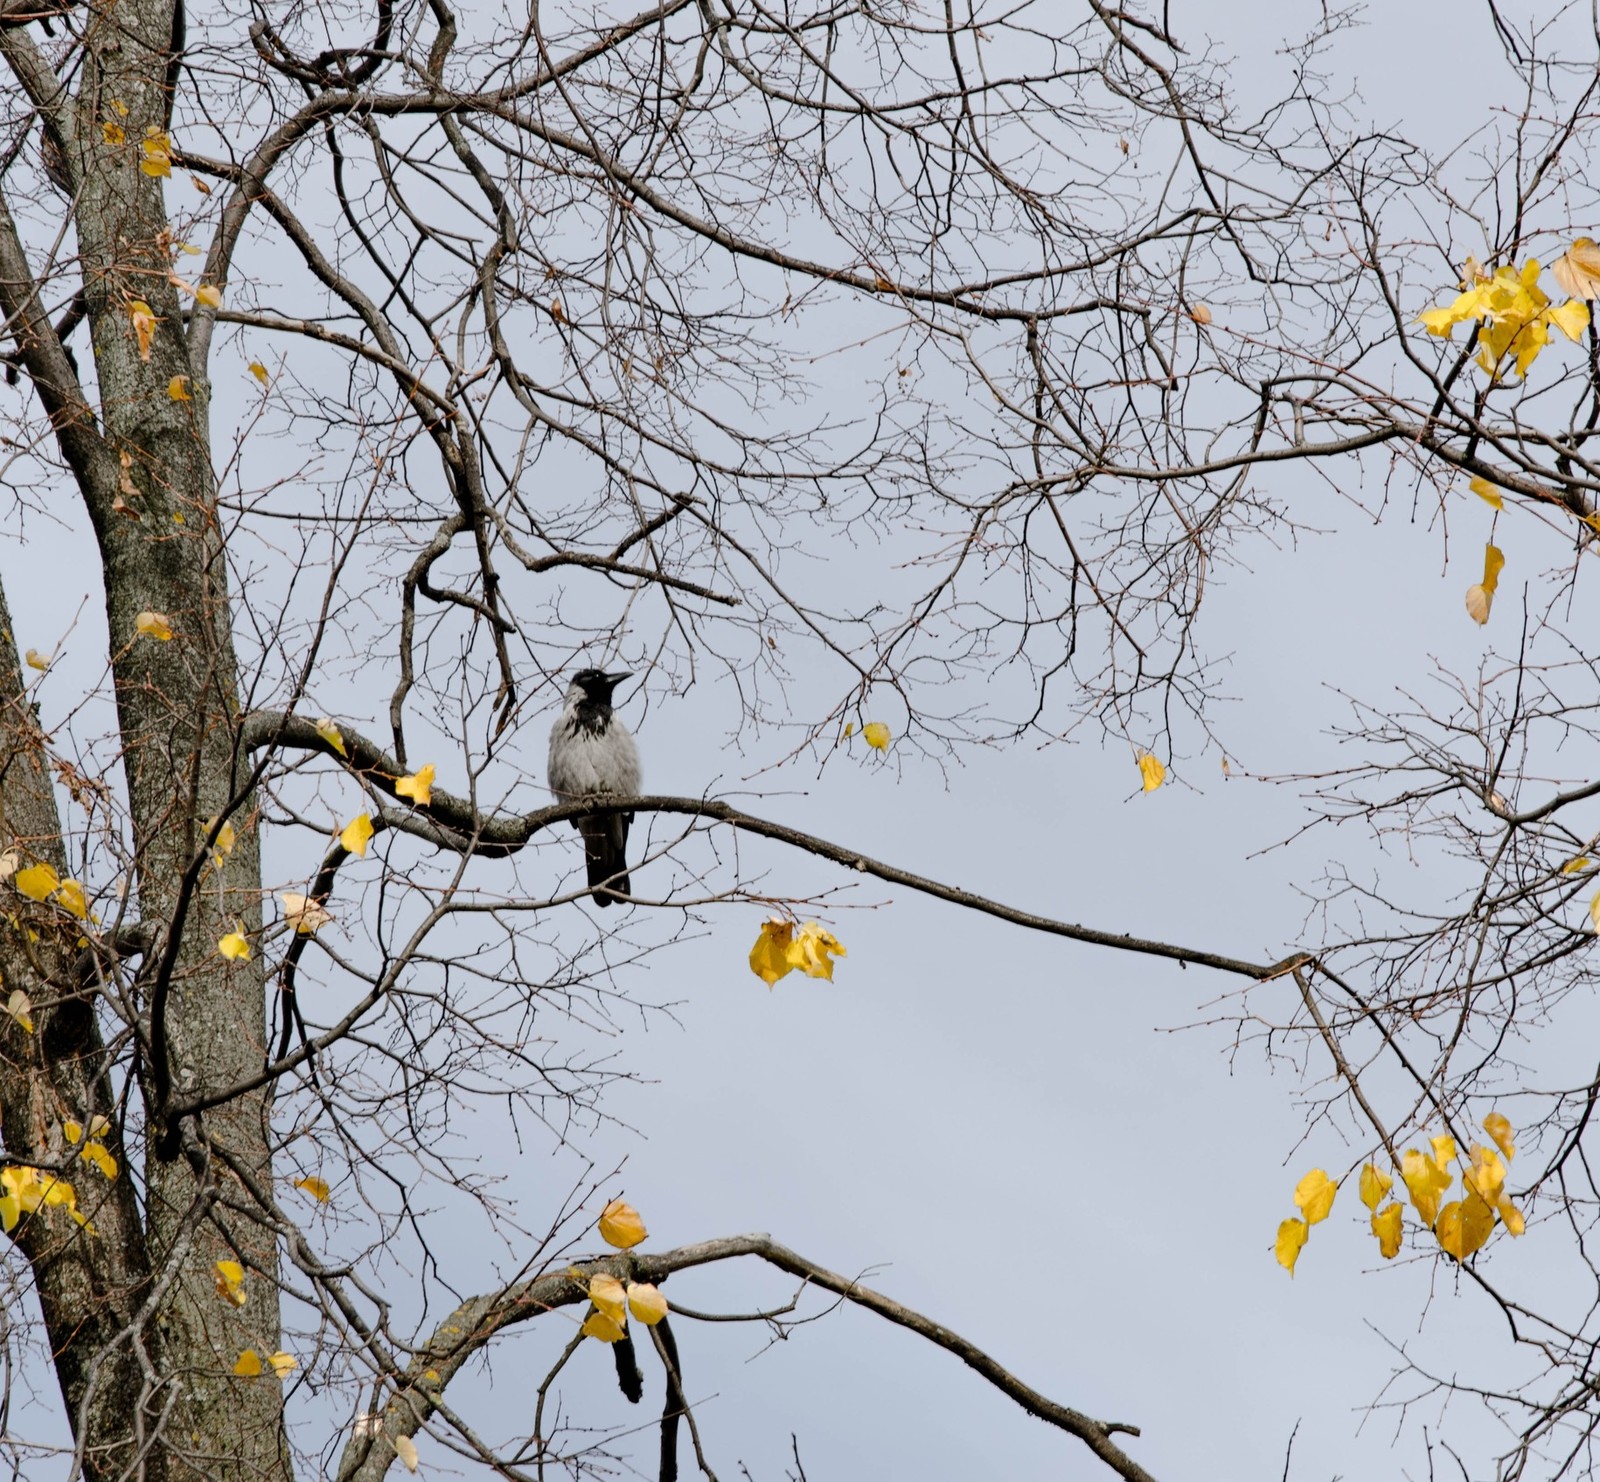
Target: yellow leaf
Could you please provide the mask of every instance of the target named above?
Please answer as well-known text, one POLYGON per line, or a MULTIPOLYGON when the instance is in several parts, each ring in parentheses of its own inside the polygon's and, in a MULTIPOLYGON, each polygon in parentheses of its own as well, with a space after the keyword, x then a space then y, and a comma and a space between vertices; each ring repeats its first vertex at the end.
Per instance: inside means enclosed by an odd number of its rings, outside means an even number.
POLYGON ((270 1356, 267 1361, 278 1379, 283 1380, 298 1367, 298 1361, 294 1356, 284 1351, 277 1351, 270 1356))
POLYGON ((1591 866, 1592 860, 1587 856, 1579 856, 1565 862, 1561 867, 1560 873, 1569 875, 1578 873, 1591 866))
POLYGON ((1503 499, 1497 487, 1482 477, 1476 476, 1470 480, 1469 488, 1492 507, 1497 510, 1502 510, 1504 506, 1503 499))
POLYGON ((315 729, 319 737, 342 756, 348 756, 341 731, 332 719, 326 716, 316 720, 315 729))
POLYGON ((300 893, 294 892, 279 892, 279 898, 284 908, 286 922, 299 934, 311 935, 335 918, 318 902, 300 893))
POLYGON ((86 1143, 79 1155, 81 1159, 90 1163, 97 1168, 102 1175, 109 1180, 114 1181, 118 1174, 118 1166, 114 1157, 98 1141, 91 1141, 86 1143))
POLYGON ((142 158, 140 168, 146 175, 157 178, 171 177, 171 146, 169 137, 160 129, 150 125, 146 130, 141 145, 142 158))
POLYGON ((790 971, 793 965, 789 960, 789 949, 791 945, 794 923, 784 918, 771 918, 762 924, 761 932, 749 955, 750 967, 770 988, 790 971))
POLYGON ((801 926, 786 949, 786 957, 790 966, 813 978, 822 978, 832 982, 832 956, 848 956, 846 950, 833 935, 813 920, 801 926))
POLYGON ((1441 1170, 1430 1157, 1414 1149, 1408 1149, 1402 1157, 1401 1173, 1419 1217, 1431 1227, 1438 1216, 1440 1196, 1453 1180, 1449 1173, 1441 1170))
POLYGON ((1142 778, 1143 791, 1149 793, 1159 788, 1163 784, 1166 772, 1164 764, 1152 753, 1144 753, 1137 759, 1142 778))
POLYGON ((173 635, 170 618, 166 614, 159 612, 147 610, 137 613, 133 622, 137 633, 163 641, 169 641, 173 635))
POLYGON ((217 1295, 235 1306, 242 1307, 247 1303, 247 1295, 243 1288, 244 1272, 241 1264, 232 1260, 220 1260, 214 1263, 217 1274, 216 1287, 217 1295))
POLYGON ((129 113, 129 107, 119 99, 113 99, 109 101, 111 109, 121 118, 127 118, 129 113))
POLYGON ((206 183, 197 177, 190 175, 191 183, 197 191, 203 195, 208 196, 212 193, 212 188, 206 183))
POLYGON ((628 1283, 626 1290, 629 1309, 634 1318, 647 1325, 653 1326, 668 1314, 668 1305, 664 1296, 655 1285, 646 1283, 628 1283))
MULTIPOLYGON (((213 862, 219 869, 223 866, 227 857, 235 847, 237 840, 237 832, 233 825, 225 822, 217 831, 213 846, 213 862)), ((214 825, 215 820, 207 820, 206 829, 208 835, 214 825)))
POLYGON ((169 380, 167 391, 169 399, 180 402, 192 401, 192 397, 189 391, 189 377, 185 375, 175 375, 169 380))
POLYGON ((1503 554, 1493 543, 1487 543, 1485 549, 1484 574, 1482 584, 1486 593, 1492 597, 1497 587, 1499 575, 1506 563, 1503 554))
POLYGON ((40 672, 47 672, 51 663, 51 658, 39 654, 35 648, 27 648, 24 658, 28 666, 40 672))
POLYGON ((17 871, 12 878, 12 883, 19 892, 30 899, 40 902, 46 901, 59 887, 60 881, 54 870, 49 864, 42 863, 17 871))
POLYGON ((128 304, 131 324, 136 336, 141 360, 146 362, 150 359, 153 336, 155 328, 159 321, 148 304, 142 300, 131 300, 128 304))
POLYGON ((625 1326, 627 1305, 626 1293, 622 1282, 613 1276, 602 1274, 591 1277, 588 1287, 589 1298, 597 1310, 620 1327, 625 1326))
POLYGON ((1205 303, 1196 303, 1189 309, 1189 316, 1195 323, 1201 326, 1209 325, 1212 321, 1212 312, 1205 303))
POLYGON ((1361 1171, 1359 1190, 1361 1200, 1370 1211, 1375 1212, 1392 1185, 1392 1177, 1378 1169, 1375 1165, 1369 1162, 1361 1171))
POLYGON ((410 798, 420 806, 427 806, 431 801, 431 790, 435 774, 434 764, 427 764, 414 774, 396 780, 394 789, 397 796, 410 798))
POLYGON ((606 1343, 615 1343, 625 1336, 625 1328, 601 1312, 591 1312, 582 1325, 580 1331, 585 1336, 592 1337, 606 1343))
POLYGON ((233 1374, 245 1378, 256 1378, 263 1372, 263 1363, 258 1353, 253 1349, 246 1349, 239 1356, 233 1368, 233 1374))
POLYGON ((1519 1208, 1512 1202, 1508 1196, 1502 1195, 1497 1206, 1497 1211, 1509 1234, 1513 1237, 1519 1237, 1525 1232, 1525 1219, 1519 1208))
POLYGON ((1301 1211, 1308 1226, 1321 1222, 1331 1211, 1337 1190, 1337 1186, 1322 1169, 1314 1169, 1300 1180, 1294 1194, 1294 1202, 1301 1211))
POLYGON ((0 1225, 3 1225, 5 1233, 10 1234, 15 1228, 23 1212, 17 1199, 11 1194, 0 1196, 0 1225))
POLYGON ((251 361, 248 367, 249 371, 264 387, 269 384, 269 373, 266 367, 258 361, 251 361))
POLYGON ((1295 1264, 1308 1236, 1309 1226, 1301 1219, 1286 1219, 1280 1223, 1275 1243, 1275 1256, 1279 1264, 1293 1275, 1295 1264))
POLYGON ((1466 608, 1472 620, 1481 626, 1487 623, 1492 601, 1492 593, 1479 584, 1468 588, 1465 599, 1466 608))
POLYGON ((295 1186, 309 1192, 318 1203, 327 1203, 331 1197, 329 1186, 325 1180, 315 1176, 306 1176, 295 1181, 295 1186))
POLYGON ((1553 323, 1573 342, 1578 341, 1590 323, 1590 311, 1587 304, 1580 299, 1574 298, 1560 306, 1546 311, 1549 321, 1553 323))
POLYGON ((1493 1229, 1495 1213, 1474 1194, 1464 1200, 1451 1202, 1440 1211, 1435 1232, 1442 1249, 1458 1261, 1463 1261, 1485 1245, 1493 1229))
POLYGON ((368 843, 375 833, 369 814, 363 812, 344 827, 339 836, 341 846, 350 853, 360 857, 365 856, 368 843))
POLYGON ((847 722, 844 727, 842 733, 843 738, 848 739, 854 734, 855 728, 854 722, 847 722))
POLYGON ((862 732, 863 738, 871 749, 885 750, 889 747, 891 739, 891 730, 886 724, 879 722, 870 722, 864 725, 862 732))
POLYGON ((1508 1119, 1498 1112, 1491 1112, 1485 1117, 1482 1126, 1507 1160, 1513 1159, 1516 1151, 1514 1143, 1514 1130, 1508 1119))
POLYGON ((1448 1176, 1448 1165, 1457 1158, 1457 1146, 1453 1138, 1445 1133, 1431 1138, 1432 1159, 1439 1172, 1448 1176))
POLYGON ((1491 1209, 1495 1207, 1503 1192, 1506 1173, 1505 1165, 1498 1152, 1476 1144, 1472 1150, 1473 1163, 1462 1172, 1463 1184, 1491 1209))
POLYGON ((238 922, 236 930, 223 936, 218 943, 218 950, 226 959, 236 961, 248 961, 251 956, 251 949, 242 922, 238 922))
POLYGON ((1392 1203, 1380 1212, 1376 1211, 1371 1215, 1371 1228, 1379 1243, 1380 1255, 1385 1259, 1391 1259, 1397 1254, 1401 1246, 1403 1226, 1403 1213, 1401 1204, 1392 1203))
POLYGON ((627 1250, 647 1239, 647 1231, 637 1211, 623 1200, 612 1200, 604 1208, 597 1224, 598 1231, 604 1241, 613 1247, 627 1250))
POLYGON ((415 1444, 410 1437, 403 1435, 393 1437, 392 1444, 398 1457, 410 1472, 414 1473, 418 1470, 419 1456, 415 1444))
POLYGON ((62 907, 79 920, 87 919, 88 912, 87 899, 81 883, 71 877, 62 881, 56 893, 56 900, 62 907))
POLYGON ((75 1146, 81 1141, 83 1135, 83 1129, 81 1124, 74 1120, 68 1119, 62 1122, 63 1135, 69 1144, 75 1146))
POLYGON ((18 988, 12 990, 8 996, 5 1007, 6 1013, 26 1032, 33 1033, 34 1025, 31 1013, 32 1007, 30 998, 24 990, 18 988))
POLYGON ((195 297, 199 303, 212 308, 217 308, 221 306, 223 299, 222 290, 214 285, 203 285, 196 292, 195 297))
POLYGON ((1563 290, 1572 298, 1588 301, 1600 296, 1600 248, 1589 237, 1579 237, 1563 255, 1550 264, 1551 271, 1563 290))
POLYGON ((115 121, 111 120, 102 121, 101 128, 102 138, 104 143, 109 146, 120 146, 125 142, 126 136, 123 127, 115 121))
POLYGON ((1589 907, 1589 914, 1592 928, 1596 934, 1600 934, 1600 892, 1597 892, 1589 907))

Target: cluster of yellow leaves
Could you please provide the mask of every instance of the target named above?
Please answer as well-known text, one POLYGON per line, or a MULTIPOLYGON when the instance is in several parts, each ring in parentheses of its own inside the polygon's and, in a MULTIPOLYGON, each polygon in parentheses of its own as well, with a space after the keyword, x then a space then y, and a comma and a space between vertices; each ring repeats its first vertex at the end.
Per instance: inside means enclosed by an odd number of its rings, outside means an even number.
MULTIPOLYGON (((1413 1208, 1425 1227, 1432 1231, 1442 1251, 1462 1262, 1485 1245, 1498 1222, 1515 1238, 1525 1232, 1525 1217, 1505 1192, 1506 1165, 1515 1155, 1514 1130, 1505 1116, 1492 1111, 1481 1124, 1495 1146, 1473 1145, 1469 1161, 1463 1160, 1453 1136, 1441 1135, 1431 1138, 1429 1151, 1407 1148, 1401 1159, 1400 1176, 1413 1208), (1459 1166, 1463 1188, 1460 1199, 1442 1202, 1455 1179, 1450 1164, 1459 1166)), ((1302 1178, 1294 1196, 1304 1218, 1282 1221, 1275 1246, 1276 1259, 1291 1273, 1311 1227, 1331 1211, 1336 1187, 1320 1168, 1302 1178)), ((1383 1259, 1392 1259, 1402 1247, 1403 1205, 1396 1200, 1379 1209, 1395 1184, 1393 1178, 1369 1162, 1360 1173, 1359 1191, 1383 1259)))
POLYGON ((798 929, 790 919, 778 917, 763 922, 760 936, 748 955, 752 971, 771 987, 791 971, 798 970, 807 976, 832 981, 833 957, 848 956, 847 951, 833 935, 814 921, 804 923, 798 929))
POLYGON ((53 901, 80 921, 88 918, 87 898, 82 885, 76 879, 59 877, 53 867, 45 862, 15 871, 9 880, 13 887, 26 897, 41 903, 53 901))
POLYGON ((87 1130, 75 1120, 63 1120, 62 1127, 66 1141, 74 1147, 82 1143, 79 1153, 81 1159, 92 1164, 107 1180, 115 1180, 118 1175, 118 1166, 115 1159, 104 1146, 102 1140, 111 1127, 105 1116, 96 1115, 92 1118, 87 1130))
MULTIPOLYGON (((586 1289, 593 1308, 580 1329, 583 1334, 608 1343, 615 1343, 625 1336, 629 1313, 642 1323, 652 1326, 668 1314, 666 1299, 653 1284, 626 1282, 602 1273, 590 1278, 586 1289)), ((626 1250, 642 1242, 648 1234, 639 1213, 624 1201, 612 1200, 605 1207, 597 1223, 598 1232, 606 1242, 616 1248, 626 1250)))
POLYGON ((262 1374, 265 1368, 270 1367, 275 1377, 282 1381, 299 1366, 297 1360, 289 1353, 282 1351, 275 1352, 264 1360, 254 1349, 244 1349, 233 1367, 233 1374, 250 1380, 262 1374))
POLYGON ((1589 324, 1590 312, 1583 299, 1575 297, 1556 308, 1537 285, 1542 265, 1531 258, 1519 269, 1507 264, 1489 274, 1472 262, 1462 291, 1450 305, 1428 309, 1418 317, 1430 334, 1449 339, 1456 324, 1475 323, 1479 326, 1479 365, 1491 378, 1498 379, 1507 369, 1508 356, 1518 375, 1523 377, 1549 340, 1552 325, 1575 342, 1589 324))
POLYGON ((74 1221, 91 1235, 96 1233, 92 1224, 77 1209, 75 1192, 71 1184, 55 1175, 29 1166, 11 1166, 0 1170, 0 1222, 8 1235, 13 1231, 24 1213, 34 1213, 45 1207, 58 1207, 64 1209, 74 1221))
POLYGON ((1499 576, 1505 564, 1503 553, 1492 543, 1487 543, 1485 549, 1484 575, 1481 583, 1468 589, 1465 600, 1468 613, 1480 626, 1487 623, 1499 576))
POLYGON ((1166 775, 1166 767, 1152 752, 1139 755, 1138 764, 1142 780, 1142 790, 1148 794, 1162 786, 1166 775))
POLYGON ((1332 1209, 1337 1187, 1324 1170, 1314 1169, 1300 1180, 1294 1192, 1294 1203, 1301 1212, 1300 1217, 1286 1219, 1280 1223, 1275 1243, 1275 1257, 1292 1275, 1300 1252, 1306 1243, 1311 1226, 1327 1218, 1332 1209))

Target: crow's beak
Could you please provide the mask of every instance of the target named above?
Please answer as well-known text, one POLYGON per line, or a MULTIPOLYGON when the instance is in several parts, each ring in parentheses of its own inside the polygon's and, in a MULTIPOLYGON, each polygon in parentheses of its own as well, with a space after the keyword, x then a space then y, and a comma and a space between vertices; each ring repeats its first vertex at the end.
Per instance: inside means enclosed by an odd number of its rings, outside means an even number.
POLYGON ((623 682, 632 677, 631 672, 620 672, 622 673, 607 674, 605 677, 608 683, 613 687, 623 682))

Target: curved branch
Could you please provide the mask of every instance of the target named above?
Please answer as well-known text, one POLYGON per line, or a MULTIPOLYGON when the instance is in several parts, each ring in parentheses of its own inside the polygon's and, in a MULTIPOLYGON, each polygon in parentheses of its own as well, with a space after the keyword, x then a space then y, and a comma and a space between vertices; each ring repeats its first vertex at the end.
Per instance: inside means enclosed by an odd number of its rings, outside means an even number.
POLYGON ((438 1408, 438 1398, 453 1377, 503 1329, 561 1308, 588 1302, 588 1277, 598 1274, 658 1284, 677 1272, 750 1255, 832 1292, 956 1356, 1025 1412, 1083 1441, 1099 1460, 1127 1482, 1155 1482, 1152 1476, 1111 1439, 1117 1434, 1140 1435, 1137 1426, 1098 1420, 1046 1397, 1019 1379, 978 1346, 931 1319, 758 1233, 702 1242, 657 1255, 630 1253, 593 1260, 466 1300, 444 1319, 427 1343, 419 1347, 406 1370, 406 1383, 382 1411, 382 1428, 376 1435, 353 1438, 347 1445, 337 1474, 338 1482, 380 1482, 395 1457, 394 1440, 415 1435, 438 1408))

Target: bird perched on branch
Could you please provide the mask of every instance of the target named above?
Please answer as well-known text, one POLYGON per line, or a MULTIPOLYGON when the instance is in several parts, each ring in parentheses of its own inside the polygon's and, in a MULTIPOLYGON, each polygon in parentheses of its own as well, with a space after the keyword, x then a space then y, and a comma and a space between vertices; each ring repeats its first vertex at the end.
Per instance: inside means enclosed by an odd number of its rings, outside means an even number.
MULTIPOLYGON (((616 716, 611 701, 616 686, 632 676, 627 673, 610 674, 590 667, 573 675, 565 696, 564 708, 551 730, 547 775, 550 789, 561 803, 605 796, 630 797, 639 793, 641 771, 634 737, 616 716)), ((613 899, 631 896, 626 859, 626 844, 633 813, 619 812, 573 820, 584 839, 588 882, 597 906, 608 906, 613 899)))

